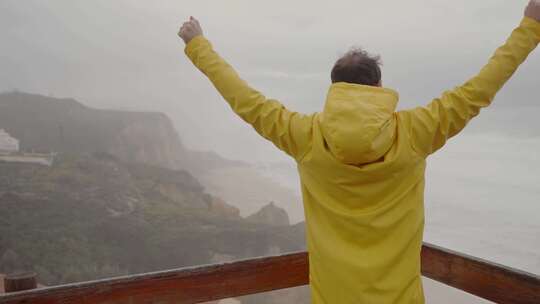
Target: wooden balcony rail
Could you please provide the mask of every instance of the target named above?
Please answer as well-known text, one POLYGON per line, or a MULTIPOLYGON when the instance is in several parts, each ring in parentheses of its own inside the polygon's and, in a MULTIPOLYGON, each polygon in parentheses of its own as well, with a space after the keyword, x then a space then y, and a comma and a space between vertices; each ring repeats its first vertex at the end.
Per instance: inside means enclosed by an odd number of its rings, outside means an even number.
MULTIPOLYGON (((54 303, 109 304, 147 304, 151 303, 168 304, 179 304, 198 303, 304 285, 308 284, 308 254, 304 252, 272 257, 266 257, 222 264, 179 269, 59 286, 12 293, 0 297, 0 304, 50 304, 54 303)), ((540 303, 540 277, 535 275, 448 250, 426 243, 422 250, 422 272, 425 276, 491 301, 498 303, 536 304, 540 303)))

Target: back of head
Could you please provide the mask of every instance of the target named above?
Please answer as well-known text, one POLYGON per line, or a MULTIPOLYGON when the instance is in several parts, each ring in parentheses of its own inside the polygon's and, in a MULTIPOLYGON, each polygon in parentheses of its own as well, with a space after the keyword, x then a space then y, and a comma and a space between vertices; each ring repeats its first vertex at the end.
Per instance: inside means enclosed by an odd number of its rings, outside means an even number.
POLYGON ((337 61, 332 70, 332 84, 328 92, 324 109, 321 115, 321 129, 326 142, 331 152, 338 161, 351 165, 358 165, 370 163, 378 160, 389 150, 394 141, 395 123, 393 119, 398 100, 398 95, 395 91, 381 87, 381 74, 379 57, 371 55, 360 49, 352 49, 337 61))
POLYGON ((343 82, 363 85, 372 86, 380 86, 381 82, 380 57, 371 55, 367 52, 359 48, 354 48, 341 57, 335 64, 332 70, 331 75, 332 83, 343 82))

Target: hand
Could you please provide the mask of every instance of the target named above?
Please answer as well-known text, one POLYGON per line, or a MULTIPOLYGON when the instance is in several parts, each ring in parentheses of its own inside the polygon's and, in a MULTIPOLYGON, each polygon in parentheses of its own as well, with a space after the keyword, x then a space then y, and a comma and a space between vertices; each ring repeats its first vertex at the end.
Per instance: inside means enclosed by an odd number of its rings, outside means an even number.
POLYGON ((536 20, 536 21, 540 22, 540 0, 530 0, 530 1, 525 11, 525 16, 536 20))
POLYGON ((183 24, 178 33, 178 36, 183 39, 186 44, 188 44, 191 40, 197 36, 202 35, 203 35, 202 29, 200 25, 198 20, 191 16, 189 20, 183 24))

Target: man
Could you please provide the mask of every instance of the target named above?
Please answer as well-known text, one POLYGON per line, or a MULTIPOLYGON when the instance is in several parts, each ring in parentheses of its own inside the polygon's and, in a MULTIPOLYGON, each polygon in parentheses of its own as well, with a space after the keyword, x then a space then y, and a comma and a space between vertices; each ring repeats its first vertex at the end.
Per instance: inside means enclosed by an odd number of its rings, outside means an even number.
POLYGON ((441 148, 449 138, 460 132, 472 118, 479 114, 480 109, 489 105, 497 93, 540 41, 540 0, 532 0, 526 8, 525 17, 503 46, 499 48, 480 73, 461 86, 446 92, 426 106, 404 111, 395 112, 399 94, 381 86, 381 74, 377 59, 362 51, 353 50, 337 61, 331 73, 332 82, 323 111, 309 116, 289 111, 277 101, 266 97, 246 84, 237 74, 213 49, 209 41, 205 39, 198 21, 192 17, 180 29, 179 35, 186 43, 185 53, 192 61, 212 82, 234 111, 260 134, 296 160, 301 180, 306 220, 306 228, 312 302, 318 304, 424 303, 420 266, 420 255, 424 224, 423 196, 425 179, 426 158, 441 148))

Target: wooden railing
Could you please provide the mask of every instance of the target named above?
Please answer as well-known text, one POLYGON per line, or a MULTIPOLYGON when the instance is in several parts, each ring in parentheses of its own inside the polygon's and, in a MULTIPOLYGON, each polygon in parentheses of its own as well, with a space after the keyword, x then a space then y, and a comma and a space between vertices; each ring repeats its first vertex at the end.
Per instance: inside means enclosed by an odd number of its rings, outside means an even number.
MULTIPOLYGON (((272 257, 266 257, 222 264, 187 268, 122 277, 18 292, 0 296, 0 304, 50 304, 54 303, 109 304, 178 304, 197 303, 299 286, 308 284, 308 255, 304 252, 272 257)), ((455 252, 425 243, 422 252, 422 272, 425 276, 491 301, 498 303, 536 304, 540 303, 540 276, 528 273, 455 252)))

